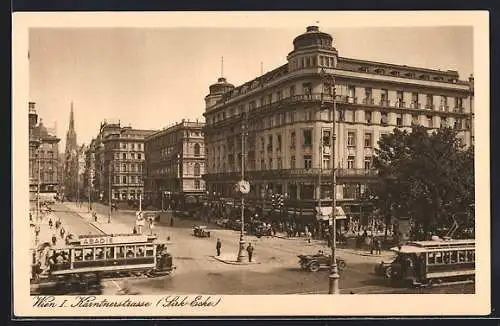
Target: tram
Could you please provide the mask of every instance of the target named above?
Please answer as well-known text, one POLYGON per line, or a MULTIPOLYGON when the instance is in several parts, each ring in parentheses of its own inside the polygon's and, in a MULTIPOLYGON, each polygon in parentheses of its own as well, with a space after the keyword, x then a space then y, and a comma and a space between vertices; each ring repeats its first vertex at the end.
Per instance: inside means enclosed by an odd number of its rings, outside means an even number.
POLYGON ((392 281, 397 281, 416 286, 423 286, 439 284, 444 282, 471 281, 475 278, 475 239, 462 239, 458 240, 446 239, 439 239, 428 241, 413 241, 399 247, 390 248, 395 254, 395 258, 390 261, 383 261, 375 267, 375 272, 380 275, 384 276, 392 281))
POLYGON ((172 257, 167 250, 167 243, 159 241, 156 236, 146 235, 116 234, 118 235, 83 235, 73 240, 64 248, 55 248, 47 247, 33 252, 32 272, 31 283, 52 282, 68 282, 90 280, 97 283, 101 278, 110 277, 137 276, 145 275, 151 277, 170 275, 174 269, 172 257))

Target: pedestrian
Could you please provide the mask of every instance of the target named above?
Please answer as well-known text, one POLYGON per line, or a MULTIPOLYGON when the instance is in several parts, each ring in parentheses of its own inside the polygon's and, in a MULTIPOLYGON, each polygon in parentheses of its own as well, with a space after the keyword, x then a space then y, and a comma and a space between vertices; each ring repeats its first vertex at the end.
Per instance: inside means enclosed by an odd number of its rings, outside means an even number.
POLYGON ((172 216, 170 222, 170 227, 173 227, 174 225, 174 219, 172 216))
POLYGON ((375 245, 376 253, 379 255, 381 255, 382 244, 380 239, 378 238, 376 238, 375 241, 375 245))
POLYGON ((249 262, 252 262, 252 259, 254 248, 250 242, 249 245, 248 245, 246 250, 247 250, 249 262))
POLYGON ((66 232, 64 228, 65 227, 61 227, 60 232, 61 239, 64 239, 65 232, 66 232))
POLYGON ((52 229, 53 223, 51 218, 50 217, 48 224, 49 224, 49 228, 52 229))
POLYGON ((220 256, 221 252, 221 248, 222 244, 221 245, 221 240, 219 238, 217 239, 216 248, 217 256, 220 256))
POLYGON ((154 223, 154 222, 151 218, 149 226, 150 230, 150 235, 153 235, 154 223))
POLYGON ((55 246, 57 242, 57 238, 55 234, 54 233, 52 237, 51 241, 52 239, 52 244, 55 246))
POLYGON ((137 228, 135 225, 133 228, 133 234, 137 234, 138 232, 137 233, 137 228))
POLYGON ((35 227, 35 234, 36 238, 38 238, 40 233, 40 228, 39 224, 36 224, 35 227))

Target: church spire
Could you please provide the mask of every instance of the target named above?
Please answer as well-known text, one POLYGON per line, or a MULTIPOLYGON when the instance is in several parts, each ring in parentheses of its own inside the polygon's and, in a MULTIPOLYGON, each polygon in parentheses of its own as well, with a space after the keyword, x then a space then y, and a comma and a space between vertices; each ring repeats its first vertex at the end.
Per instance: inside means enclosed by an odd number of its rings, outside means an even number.
POLYGON ((69 126, 69 130, 74 130, 74 114, 73 101, 71 101, 70 108, 70 115, 69 126))

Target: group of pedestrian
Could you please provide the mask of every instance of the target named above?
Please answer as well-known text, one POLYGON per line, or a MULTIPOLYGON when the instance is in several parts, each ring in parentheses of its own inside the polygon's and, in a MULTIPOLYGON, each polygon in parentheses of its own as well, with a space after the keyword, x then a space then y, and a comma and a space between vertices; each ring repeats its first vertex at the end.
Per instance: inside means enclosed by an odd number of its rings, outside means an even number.
MULTIPOLYGON (((246 249, 248 256, 248 261, 251 262, 252 262, 252 260, 254 249, 253 245, 250 243, 249 243, 246 249)), ((216 255, 218 258, 221 254, 222 243, 220 239, 221 238, 217 238, 216 245, 216 255)))

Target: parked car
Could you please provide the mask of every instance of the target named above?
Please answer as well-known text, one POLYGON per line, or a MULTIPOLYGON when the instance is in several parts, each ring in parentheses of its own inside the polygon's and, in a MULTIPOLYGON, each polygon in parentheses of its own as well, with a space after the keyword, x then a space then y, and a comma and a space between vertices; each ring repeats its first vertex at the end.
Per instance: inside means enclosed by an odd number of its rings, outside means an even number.
POLYGON ((196 237, 210 237, 210 232, 207 228, 207 226, 205 226, 201 225, 201 226, 196 225, 194 226, 193 227, 193 235, 196 237))
MULTIPOLYGON (((330 268, 331 260, 331 255, 325 255, 322 251, 317 254, 313 255, 298 255, 299 259, 299 263, 302 269, 307 270, 312 272, 316 272, 323 268, 330 268)), ((336 257, 337 266, 341 271, 347 267, 346 261, 342 258, 336 257)))

